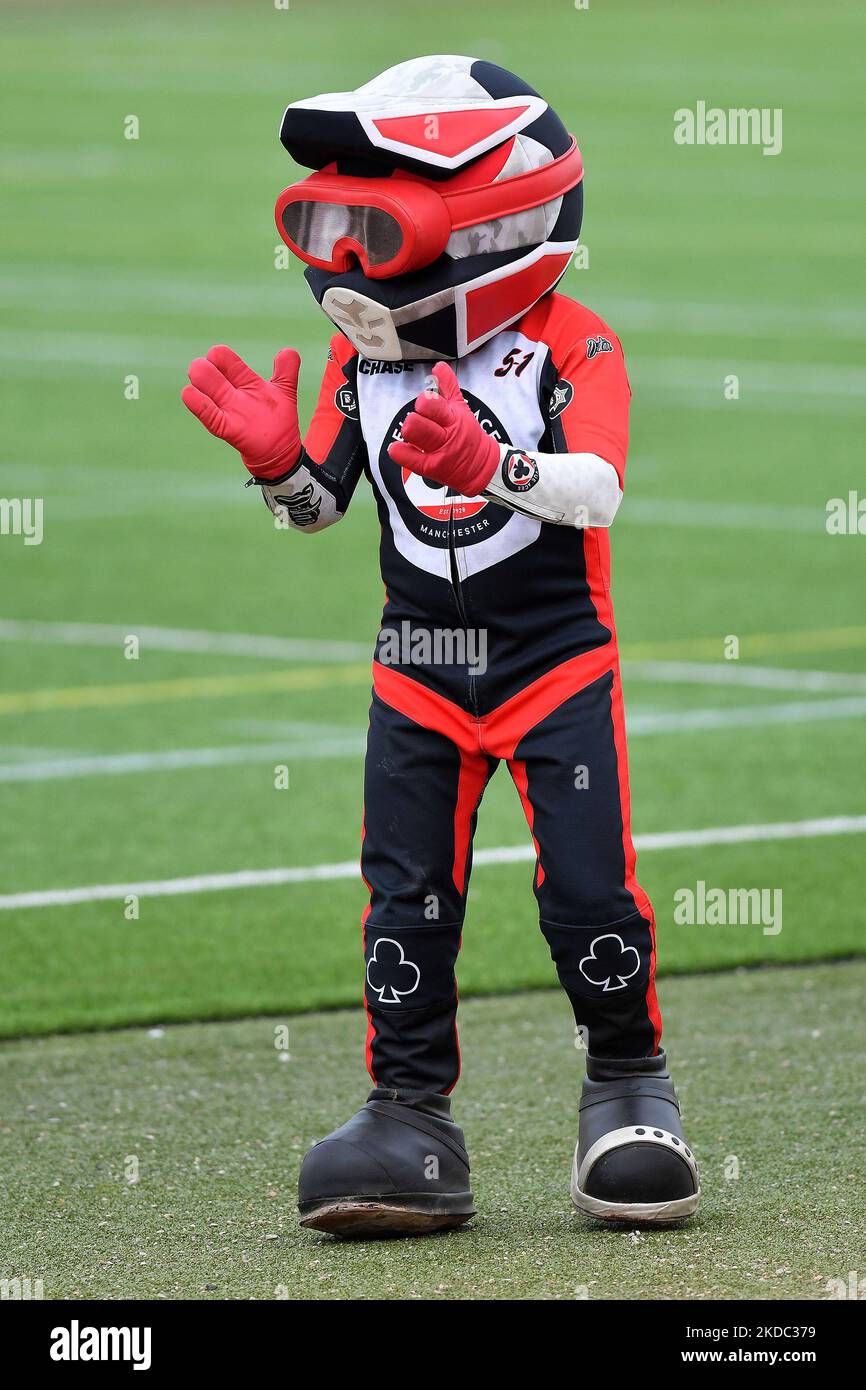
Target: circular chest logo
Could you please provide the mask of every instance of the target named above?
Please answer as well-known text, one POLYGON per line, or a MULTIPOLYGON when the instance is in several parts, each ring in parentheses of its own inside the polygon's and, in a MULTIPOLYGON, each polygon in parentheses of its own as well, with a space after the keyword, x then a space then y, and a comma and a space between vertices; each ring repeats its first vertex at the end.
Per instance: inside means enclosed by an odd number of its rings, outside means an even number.
MULTIPOLYGON (((448 547, 450 531, 456 544, 463 546, 477 543, 496 533, 511 519, 512 512, 481 497, 467 498, 432 479, 428 480, 410 470, 398 467, 388 456, 388 446, 400 438, 401 427, 414 405, 414 396, 398 412, 385 434, 379 456, 379 463, 383 483, 395 503, 404 523, 411 534, 426 544, 440 548, 448 547)), ((498 442, 507 444, 511 442, 501 422, 481 400, 463 387, 463 396, 482 427, 498 442)))
POLYGON ((425 478, 407 469, 401 469, 401 475, 405 494, 421 514, 431 520, 447 522, 451 515, 458 521, 476 515, 489 505, 486 498, 468 499, 457 494, 451 489, 438 483, 434 480, 425 478))

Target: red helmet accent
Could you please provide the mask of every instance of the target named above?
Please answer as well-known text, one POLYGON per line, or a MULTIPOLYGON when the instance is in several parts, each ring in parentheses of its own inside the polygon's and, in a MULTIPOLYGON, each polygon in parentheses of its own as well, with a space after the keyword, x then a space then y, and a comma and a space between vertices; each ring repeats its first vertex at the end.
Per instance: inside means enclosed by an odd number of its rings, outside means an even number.
POLYGON ((527 104, 457 110, 433 111, 428 113, 388 117, 372 117, 371 122, 380 136, 386 137, 390 142, 415 149, 426 159, 431 153, 449 158, 461 155, 518 121, 526 114, 529 108, 527 104))

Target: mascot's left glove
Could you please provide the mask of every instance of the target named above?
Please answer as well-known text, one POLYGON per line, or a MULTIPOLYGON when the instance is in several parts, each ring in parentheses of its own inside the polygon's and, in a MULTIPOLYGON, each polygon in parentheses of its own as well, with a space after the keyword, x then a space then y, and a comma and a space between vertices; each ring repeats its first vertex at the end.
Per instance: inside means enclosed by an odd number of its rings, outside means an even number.
POLYGON ((276 354, 272 379, 268 382, 258 375, 228 346, 220 345, 211 348, 206 357, 193 359, 188 372, 190 383, 181 392, 184 403, 214 436, 226 440, 240 452, 245 466, 257 478, 272 479, 281 478, 297 463, 301 449, 297 407, 297 396, 300 356, 294 349, 286 348, 276 354))
POLYGON ((401 427, 401 440, 390 445, 387 453, 396 464, 451 488, 466 497, 479 496, 490 481, 500 462, 500 446, 484 431, 462 395, 455 373, 445 362, 435 364, 432 374, 439 392, 425 391, 416 399, 414 408, 401 427))

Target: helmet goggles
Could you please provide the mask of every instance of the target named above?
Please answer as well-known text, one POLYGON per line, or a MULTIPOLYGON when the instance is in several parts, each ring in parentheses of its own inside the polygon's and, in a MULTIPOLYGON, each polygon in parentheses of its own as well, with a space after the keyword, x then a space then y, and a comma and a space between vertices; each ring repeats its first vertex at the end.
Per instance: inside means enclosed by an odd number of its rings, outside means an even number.
POLYGON ((583 178, 582 158, 573 136, 567 152, 541 167, 498 180, 465 184, 466 172, 456 178, 436 184, 402 169, 387 177, 361 177, 339 174, 334 164, 286 188, 278 197, 274 215, 281 239, 304 263, 337 273, 347 271, 358 261, 365 275, 374 280, 403 275, 430 265, 444 252, 453 231, 506 217, 546 203, 573 189, 583 178))

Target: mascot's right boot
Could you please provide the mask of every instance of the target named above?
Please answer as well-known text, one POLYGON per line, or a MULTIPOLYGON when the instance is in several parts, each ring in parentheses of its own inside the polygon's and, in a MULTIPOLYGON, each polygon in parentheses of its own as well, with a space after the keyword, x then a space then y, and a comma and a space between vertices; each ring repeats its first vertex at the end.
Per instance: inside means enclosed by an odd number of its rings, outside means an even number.
POLYGON ((451 1117, 449 1097, 437 1093, 379 1088, 372 1089, 364 1106, 344 1125, 312 1147, 304 1158, 299 1177, 300 1225, 344 1237, 413 1236, 459 1227, 476 1213, 469 1187, 469 1162, 463 1134, 451 1117))
POLYGON ((571 1184, 572 1201, 579 1211, 598 1220, 625 1222, 632 1224, 681 1222, 695 1213, 701 1200, 697 1164, 683 1133, 677 1096, 662 1051, 656 1057, 633 1059, 605 1059, 588 1056, 580 1108, 579 1141, 575 1152, 571 1184))

